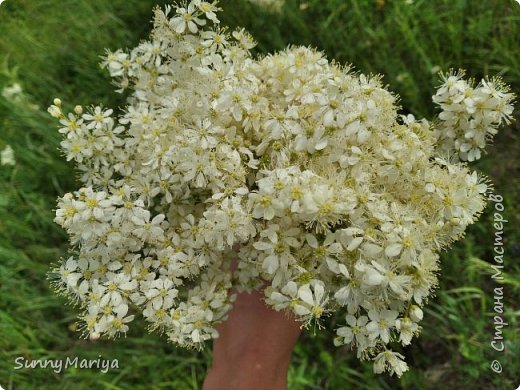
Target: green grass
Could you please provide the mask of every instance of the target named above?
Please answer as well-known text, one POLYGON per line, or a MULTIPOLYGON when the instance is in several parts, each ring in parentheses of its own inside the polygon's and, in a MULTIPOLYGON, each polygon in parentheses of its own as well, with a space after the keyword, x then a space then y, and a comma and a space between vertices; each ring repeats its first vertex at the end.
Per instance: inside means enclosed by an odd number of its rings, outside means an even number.
MULTIPOLYGON (((67 253, 67 236, 52 222, 56 197, 77 187, 71 165, 65 163, 58 149, 60 139, 55 123, 45 110, 56 95, 69 105, 94 103, 121 107, 124 98, 114 92, 108 76, 97 65, 105 48, 132 47, 149 32, 152 7, 167 1, 125 0, 6 0, 0 8, 0 89, 17 81, 25 92, 17 102, 0 97, 0 149, 9 144, 15 149, 16 166, 0 166, 0 383, 5 389, 170 389, 199 389, 211 358, 210 347, 200 353, 173 347, 161 336, 147 334, 144 323, 137 321, 126 339, 93 342, 80 339, 74 329, 76 310, 51 291, 45 276, 49 266, 67 253), (47 368, 14 370, 16 356, 32 359, 62 359, 73 357, 96 359, 100 355, 105 359, 119 359, 119 369, 104 374, 92 369, 69 369, 58 374, 47 368)), ((353 351, 332 346, 332 330, 304 334, 296 347, 289 373, 289 389, 515 389, 520 383, 520 344, 518 329, 520 288, 519 199, 520 149, 518 120, 498 135, 489 155, 475 166, 491 178, 496 192, 504 196, 506 252, 504 295, 505 316, 509 324, 504 331, 506 351, 497 353, 489 346, 494 334, 493 288, 498 286, 489 276, 493 255, 493 210, 489 206, 478 223, 469 228, 465 239, 443 256, 439 290, 426 309, 422 335, 404 353, 412 369, 400 379, 373 375, 371 365, 358 362, 353 351), (497 358, 505 370, 500 374, 492 373, 489 363, 497 358)), ((432 116, 431 95, 437 83, 431 68, 466 68, 472 77, 499 73, 520 95, 520 7, 513 1, 417 0, 410 4, 400 1, 307 0, 303 12, 296 0, 288 0, 279 16, 240 0, 223 0, 223 24, 246 27, 258 40, 258 55, 283 48, 289 43, 315 46, 341 62, 353 63, 358 71, 384 74, 386 83, 401 96, 401 106, 417 115, 432 116)), ((331 330, 340 319, 330 318, 327 324, 331 330)))

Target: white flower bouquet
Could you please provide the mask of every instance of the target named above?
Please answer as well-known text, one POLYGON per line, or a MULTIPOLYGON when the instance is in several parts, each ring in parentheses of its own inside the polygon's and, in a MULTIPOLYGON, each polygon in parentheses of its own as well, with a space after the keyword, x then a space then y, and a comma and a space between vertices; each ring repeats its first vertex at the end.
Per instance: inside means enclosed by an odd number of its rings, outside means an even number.
POLYGON ((213 325, 224 320, 234 301, 233 291, 248 291, 265 285, 265 302, 276 310, 290 311, 305 326, 339 310, 346 322, 337 330, 336 345, 352 344, 360 358, 374 360, 374 371, 402 374, 407 368, 402 355, 389 349, 391 343, 409 344, 420 329, 421 308, 436 285, 439 252, 460 237, 485 207, 486 183, 463 161, 476 159, 498 127, 511 119, 513 95, 499 79, 484 80, 477 86, 464 80, 462 72, 446 74, 433 100, 443 111, 431 122, 397 114, 396 97, 384 88, 379 77, 369 77, 327 60, 321 52, 305 47, 290 47, 282 52, 255 59, 250 52, 255 43, 245 30, 229 32, 219 24, 217 2, 193 1, 155 11, 152 37, 129 52, 107 52, 103 62, 120 89, 130 91, 128 105, 116 118, 112 109, 76 106, 74 112, 65 114, 58 98, 48 111, 60 121, 65 157, 76 162, 84 187, 59 199, 55 220, 71 235, 72 255, 54 270, 56 287, 82 306, 85 335, 112 337, 127 332, 135 313, 141 313, 153 329, 166 333, 170 341, 186 346, 201 347, 204 341, 219 336, 213 325))

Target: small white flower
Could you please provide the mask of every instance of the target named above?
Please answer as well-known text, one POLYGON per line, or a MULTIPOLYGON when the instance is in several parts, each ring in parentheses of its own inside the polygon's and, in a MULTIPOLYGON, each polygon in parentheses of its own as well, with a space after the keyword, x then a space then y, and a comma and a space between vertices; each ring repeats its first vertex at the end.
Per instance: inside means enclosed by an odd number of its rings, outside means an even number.
POLYGON ((388 343, 390 340, 390 330, 395 327, 396 321, 399 314, 397 311, 389 310, 378 311, 374 310, 369 310, 368 314, 370 321, 365 328, 367 329, 369 338, 374 339, 380 337, 383 342, 388 343))
POLYGON ((396 327, 399 332, 399 341, 404 345, 409 345, 414 335, 418 332, 419 326, 408 317, 404 317, 396 320, 396 327))
POLYGON ((294 311, 297 315, 301 316, 319 319, 321 317, 325 310, 324 308, 328 300, 328 296, 325 294, 325 290, 322 284, 318 283, 312 283, 312 291, 311 288, 311 284, 306 284, 299 287, 298 292, 298 297, 301 301, 301 303, 294 306, 294 311))
MULTIPOLYGON (((181 34, 185 32, 186 28, 194 35, 198 30, 198 26, 202 26, 206 24, 206 21, 197 17, 194 15, 196 6, 201 7, 201 2, 196 3, 192 2, 188 6, 187 8, 181 7, 176 9, 176 11, 179 16, 172 19, 170 23, 172 28, 174 29, 176 33, 181 34)), ((208 9, 208 11, 211 15, 211 10, 208 9)))
POLYGON ((219 9, 214 3, 206 2, 208 1, 197 0, 193 0, 193 5, 195 5, 199 10, 203 12, 206 18, 214 22, 215 23, 219 23, 219 21, 217 17, 215 12, 219 10, 219 9))
POLYGON ((153 307, 156 308, 162 307, 166 309, 172 307, 175 299, 178 294, 178 290, 173 287, 173 281, 166 279, 158 279, 150 283, 150 289, 146 291, 146 296, 150 301, 153 307))
POLYGON ((134 216, 131 218, 133 223, 138 227, 131 232, 136 236, 144 241, 157 241, 162 240, 164 236, 163 221, 165 220, 165 216, 163 214, 159 214, 153 217, 154 218, 150 221, 151 214, 147 210, 140 216, 134 216))
POLYGON ((384 371, 388 370, 391 374, 395 373, 399 377, 408 370, 408 365, 401 359, 404 359, 404 356, 398 353, 394 352, 390 350, 386 350, 378 354, 374 360, 374 373, 381 373, 384 371))
POLYGON ((348 314, 345 318, 348 326, 341 327, 337 329, 336 333, 341 339, 341 344, 347 344, 353 342, 355 342, 359 339, 365 336, 366 332, 366 325, 368 322, 368 317, 364 316, 361 316, 357 318, 352 315, 348 314))
POLYGON ((102 111, 102 107, 96 106, 93 112, 89 114, 90 113, 83 114, 82 117, 88 123, 86 127, 88 129, 100 129, 104 125, 110 125, 109 128, 113 124, 113 120, 111 117, 113 110, 109 109, 102 111))

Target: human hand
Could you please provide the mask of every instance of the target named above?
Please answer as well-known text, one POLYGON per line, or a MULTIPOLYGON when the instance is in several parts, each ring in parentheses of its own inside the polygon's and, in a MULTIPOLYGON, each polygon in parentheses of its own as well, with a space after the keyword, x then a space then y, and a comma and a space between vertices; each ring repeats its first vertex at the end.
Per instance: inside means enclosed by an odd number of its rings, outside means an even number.
POLYGON ((202 390, 285 390, 287 386, 287 373, 293 348, 301 332, 301 324, 284 312, 277 312, 265 304, 262 291, 255 290, 251 294, 245 293, 239 293, 227 320, 216 326, 220 337, 214 340, 213 349, 213 362, 204 382, 202 390))

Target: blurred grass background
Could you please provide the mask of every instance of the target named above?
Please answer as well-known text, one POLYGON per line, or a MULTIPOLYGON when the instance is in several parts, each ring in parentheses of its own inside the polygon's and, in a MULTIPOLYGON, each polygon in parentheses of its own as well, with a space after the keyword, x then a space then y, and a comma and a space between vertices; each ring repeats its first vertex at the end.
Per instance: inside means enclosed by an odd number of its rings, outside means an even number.
MULTIPOLYGON (((14 147, 16 166, 0 166, 0 387, 11 389, 199 389, 211 358, 211 347, 200 353, 173 347, 160 336, 147 334, 143 322, 136 321, 127 337, 114 341, 91 341, 79 339, 74 326, 77 312, 51 291, 45 276, 50 264, 67 254, 67 236, 53 221, 56 197, 77 188, 74 171, 57 150, 60 139, 55 122, 45 110, 58 95, 69 109, 75 104, 101 104, 116 107, 123 105, 123 97, 113 92, 108 75, 97 66, 105 48, 132 47, 149 33, 152 7, 169 2, 148 0, 8 0, 0 6, 0 90, 18 82, 24 91, 14 97, 0 97, 0 150, 8 144, 14 147), (50 368, 14 370, 16 356, 31 359, 65 359, 69 356, 96 360, 100 355, 104 359, 118 359, 120 368, 104 374, 94 369, 69 369, 58 374, 50 368)), ((518 320, 520 313, 520 247, 519 243, 520 155, 519 135, 520 122, 516 121, 498 134, 488 156, 473 166, 490 177, 497 193, 504 197, 505 237, 504 317, 510 325, 504 328, 505 352, 494 351, 490 344, 493 338, 493 289, 499 285, 490 278, 494 235, 491 204, 478 223, 468 228, 467 237, 442 256, 442 270, 438 292, 425 311, 422 335, 404 351, 411 370, 400 379, 373 375, 371 365, 358 362, 353 351, 332 346, 333 331, 307 332, 297 344, 289 374, 289 389, 515 389, 520 383, 520 344, 518 320), (494 358, 502 363, 503 373, 493 373, 489 365, 494 358)), ((520 95, 520 6, 514 0, 401 0, 288 0, 279 14, 240 0, 223 0, 222 24, 246 27, 258 41, 257 54, 283 49, 288 44, 312 45, 326 52, 329 58, 352 64, 363 73, 382 73, 391 90, 399 94, 404 111, 428 117, 434 113, 431 96, 437 84, 437 69, 466 68, 472 77, 500 74, 520 95)), ((330 318, 328 326, 332 330, 340 319, 330 318)))

